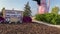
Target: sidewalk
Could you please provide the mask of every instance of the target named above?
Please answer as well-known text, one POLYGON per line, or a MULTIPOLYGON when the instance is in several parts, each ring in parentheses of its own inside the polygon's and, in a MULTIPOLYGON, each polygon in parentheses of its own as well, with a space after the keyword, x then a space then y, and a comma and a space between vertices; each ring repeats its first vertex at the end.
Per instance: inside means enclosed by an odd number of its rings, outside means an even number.
POLYGON ((60 28, 60 25, 55 25, 49 24, 45 22, 34 20, 36 19, 32 18, 32 22, 36 22, 42 24, 49 26, 60 28))

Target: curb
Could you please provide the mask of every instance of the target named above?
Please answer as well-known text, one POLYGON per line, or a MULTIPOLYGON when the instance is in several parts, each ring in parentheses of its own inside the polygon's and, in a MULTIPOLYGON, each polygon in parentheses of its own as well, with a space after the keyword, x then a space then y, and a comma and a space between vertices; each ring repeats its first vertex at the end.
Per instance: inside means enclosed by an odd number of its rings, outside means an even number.
POLYGON ((45 22, 38 21, 36 20, 32 20, 32 22, 36 22, 42 24, 49 26, 60 28, 60 25, 57 25, 49 24, 45 22))

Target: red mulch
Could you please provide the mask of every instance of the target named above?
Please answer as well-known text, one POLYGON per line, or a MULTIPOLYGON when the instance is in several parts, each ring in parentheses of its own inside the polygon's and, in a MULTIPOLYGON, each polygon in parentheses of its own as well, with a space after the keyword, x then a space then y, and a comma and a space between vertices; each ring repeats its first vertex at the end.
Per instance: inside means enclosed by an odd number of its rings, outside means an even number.
POLYGON ((21 24, 0 24, 0 34, 60 34, 60 29, 55 27, 50 27, 46 25, 35 23, 23 23, 21 24))

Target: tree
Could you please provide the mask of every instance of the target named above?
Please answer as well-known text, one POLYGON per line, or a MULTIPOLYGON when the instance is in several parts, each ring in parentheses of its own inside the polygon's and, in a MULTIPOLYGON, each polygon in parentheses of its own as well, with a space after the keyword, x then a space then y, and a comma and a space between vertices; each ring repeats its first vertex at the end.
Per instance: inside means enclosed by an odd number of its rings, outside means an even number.
POLYGON ((0 11, 0 16, 3 16, 3 11, 6 9, 4 8, 3 7, 1 13, 0 11))
POLYGON ((28 1, 24 8, 23 16, 31 16, 31 12, 32 13, 30 9, 29 3, 28 1))
POLYGON ((56 16, 58 16, 59 8, 59 7, 54 6, 56 7, 52 8, 52 12, 51 13, 55 14, 55 16, 53 15, 54 16, 52 20, 50 21, 56 25, 56 21, 58 17, 56 16))
POLYGON ((2 13, 3 12, 0 12, 0 16, 3 16, 2 13))
POLYGON ((59 10, 59 7, 54 6, 56 7, 52 8, 52 12, 50 13, 58 14, 59 10))

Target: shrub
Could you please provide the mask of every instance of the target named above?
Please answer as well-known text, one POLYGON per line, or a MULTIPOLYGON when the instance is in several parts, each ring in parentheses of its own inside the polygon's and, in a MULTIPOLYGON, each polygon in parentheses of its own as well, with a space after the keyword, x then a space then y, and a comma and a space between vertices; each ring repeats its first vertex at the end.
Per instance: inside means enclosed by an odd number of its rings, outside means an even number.
POLYGON ((60 23, 60 15, 58 15, 56 21, 59 26, 60 23))
POLYGON ((23 22, 28 23, 28 22, 32 22, 32 21, 31 17, 27 16, 24 16, 23 18, 23 22))
POLYGON ((46 22, 52 24, 56 24, 54 25, 59 24, 60 24, 60 15, 55 15, 57 14, 48 13, 50 14, 37 14, 35 19, 41 21, 46 22))
POLYGON ((35 19, 39 21, 40 21, 41 16, 39 15, 41 14, 37 14, 35 19))
POLYGON ((44 21, 45 17, 44 19, 44 14, 39 15, 41 14, 37 14, 35 19, 39 21, 44 21))
POLYGON ((45 19, 46 21, 45 22, 53 24, 57 24, 55 23, 57 15, 56 17, 56 15, 51 13, 52 14, 45 14, 45 19))
POLYGON ((0 17, 0 23, 4 23, 5 19, 2 17, 0 17))

